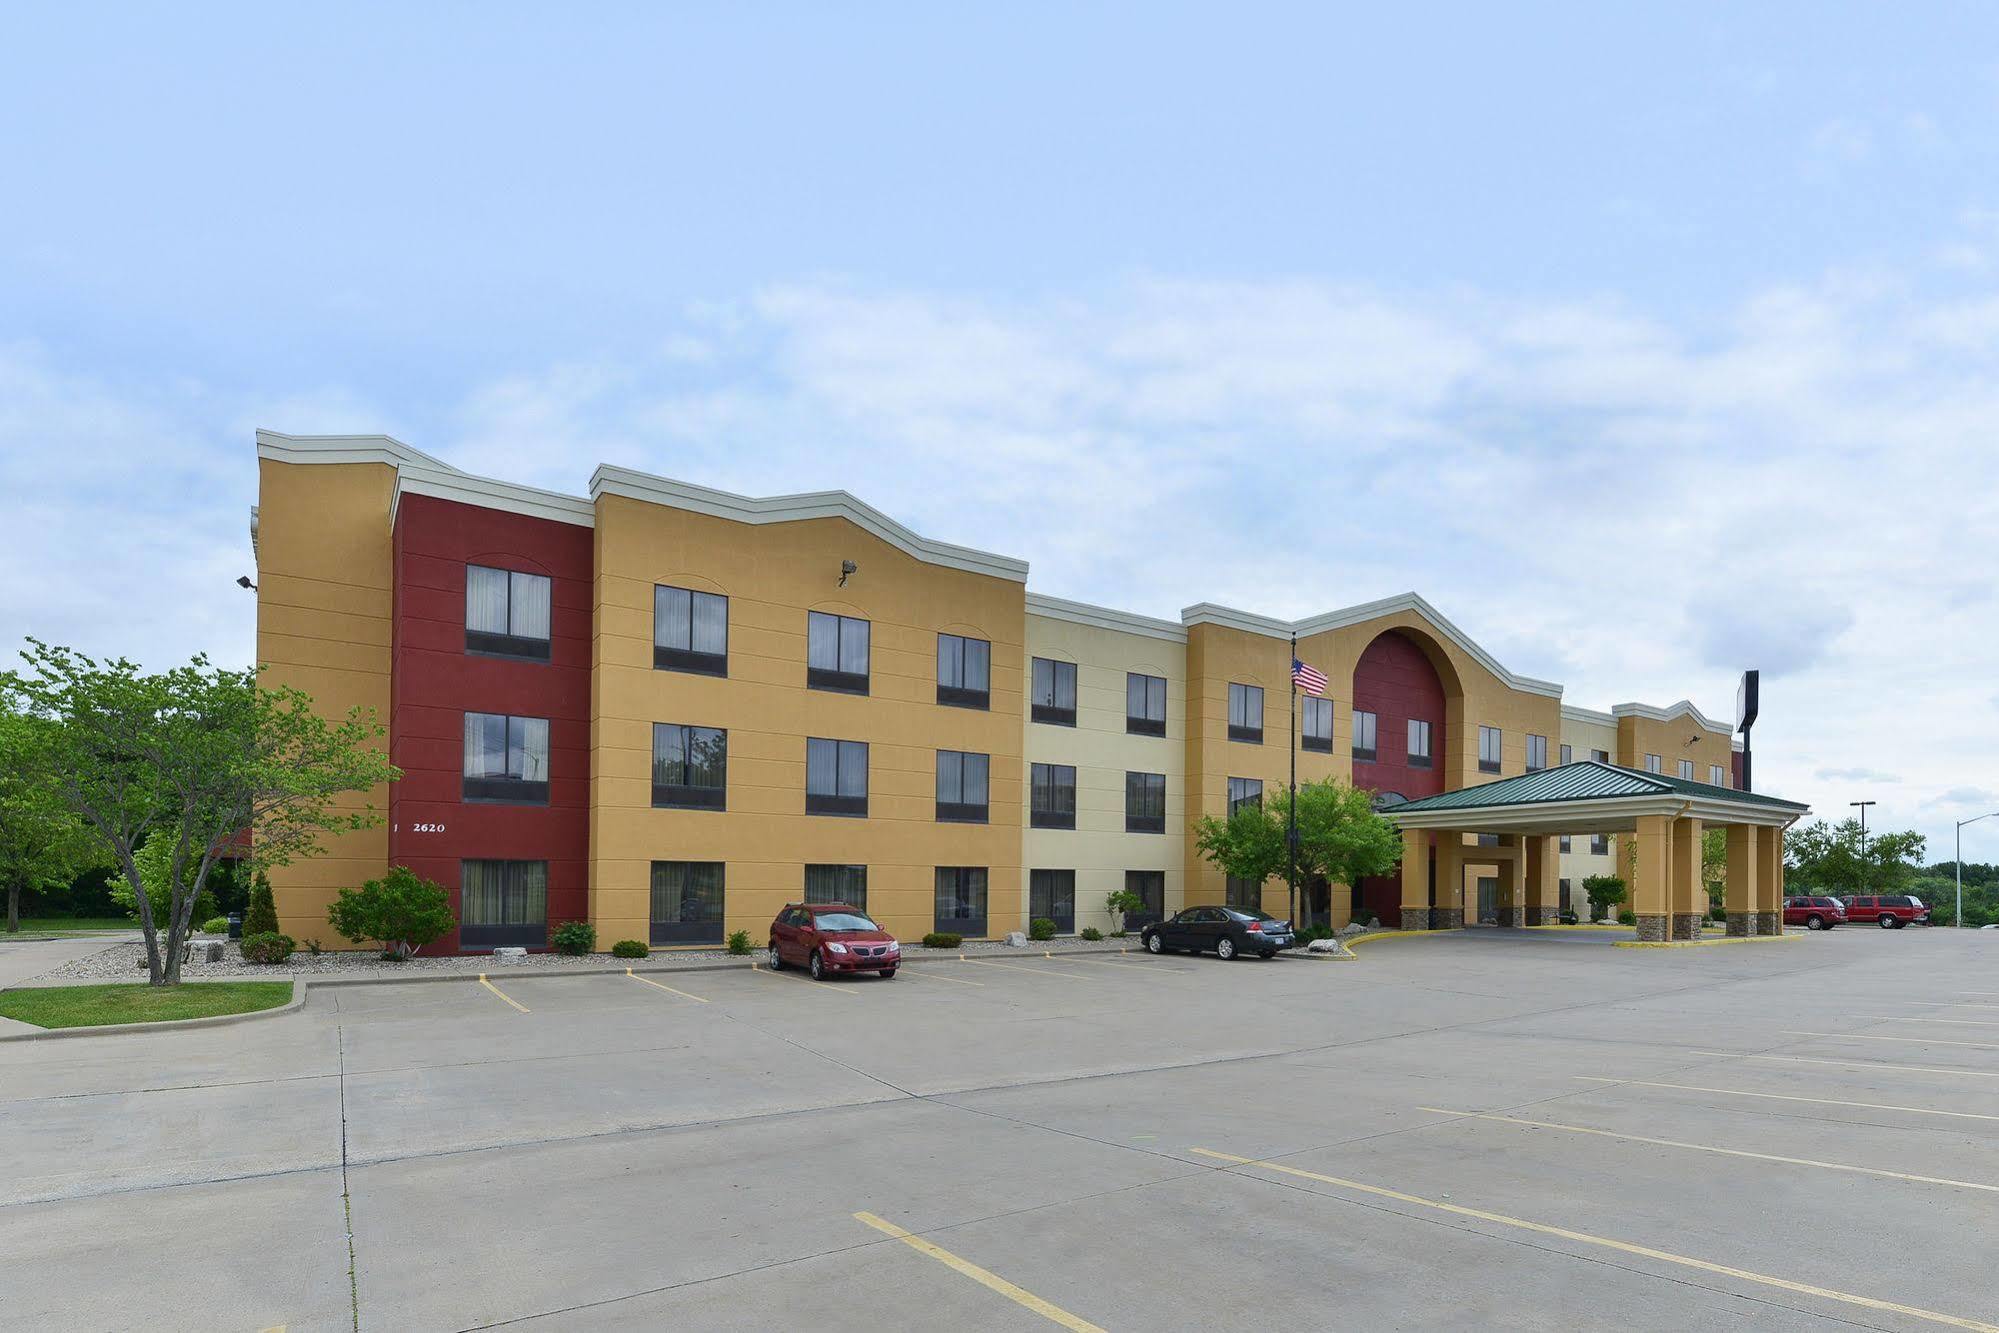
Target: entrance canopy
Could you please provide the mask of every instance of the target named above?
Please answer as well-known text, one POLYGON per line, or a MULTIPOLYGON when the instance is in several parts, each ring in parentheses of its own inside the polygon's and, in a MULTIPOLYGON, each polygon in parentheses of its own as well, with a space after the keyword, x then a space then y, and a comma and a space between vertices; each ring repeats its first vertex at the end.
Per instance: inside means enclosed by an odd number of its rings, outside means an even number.
POLYGON ((1760 794, 1588 760, 1462 789, 1384 808, 1380 813, 1403 829, 1532 835, 1634 832, 1641 817, 1692 818, 1708 825, 1788 826, 1810 811, 1808 806, 1760 794))

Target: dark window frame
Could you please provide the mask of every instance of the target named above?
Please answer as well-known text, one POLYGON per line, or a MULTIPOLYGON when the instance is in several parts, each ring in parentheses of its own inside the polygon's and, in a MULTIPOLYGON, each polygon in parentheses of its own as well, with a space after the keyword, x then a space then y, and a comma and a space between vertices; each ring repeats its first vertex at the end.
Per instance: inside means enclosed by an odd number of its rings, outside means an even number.
POLYGON ((1430 768, 1434 766, 1434 726, 1429 720, 1412 718, 1407 721, 1405 732, 1407 740, 1406 766, 1412 768, 1430 768), (1415 733, 1413 728, 1422 727, 1421 737, 1424 748, 1419 754, 1414 743, 1415 733))
POLYGON ((807 689, 864 696, 870 695, 872 655, 872 621, 863 618, 847 616, 842 613, 808 610, 807 642, 807 689), (850 625, 864 626, 866 670, 856 672, 838 668, 820 668, 811 666, 811 638, 814 625, 825 621, 833 622, 835 636, 833 658, 836 663, 844 659, 850 625))
POLYGON ((1160 737, 1166 736, 1167 679, 1145 673, 1127 671, 1127 686, 1126 734, 1160 737), (1132 713, 1133 695, 1135 689, 1144 691, 1144 700, 1140 713, 1132 713), (1153 716, 1152 703, 1156 691, 1158 705, 1157 716, 1153 716))
POLYGON ((481 952, 503 947, 547 948, 549 926, 547 906, 548 880, 548 862, 523 859, 489 858, 462 858, 460 863, 459 918, 459 940, 461 950, 481 952), (495 866, 507 868, 540 865, 542 869, 542 909, 540 922, 481 924, 467 921, 465 889, 467 867, 472 865, 495 866))
POLYGON ((1231 681, 1228 685, 1228 714, 1227 737, 1232 742, 1262 744, 1264 737, 1264 692, 1261 686, 1231 681), (1256 721, 1253 726, 1249 721, 1250 702, 1254 700, 1256 721), (1236 720, 1239 714, 1242 718, 1241 723, 1236 720), (1239 698, 1242 706, 1237 708, 1239 698))
POLYGON ((672 585, 655 584, 653 647, 655 669, 724 678, 728 676, 728 635, 729 599, 726 595, 672 585), (721 602, 723 645, 719 653, 693 648, 697 598, 706 598, 721 602), (688 645, 683 647, 662 643, 662 598, 672 594, 684 594, 688 599, 688 645))
MULTIPOLYGON (((461 801, 474 804, 545 806, 549 804, 550 783, 547 778, 536 780, 511 775, 473 775, 463 773, 463 758, 461 754, 461 801)), ((507 737, 506 750, 511 762, 514 728, 517 723, 539 722, 543 725, 546 750, 542 757, 545 768, 552 768, 552 723, 550 719, 519 715, 486 713, 479 710, 466 710, 463 716, 465 726, 475 717, 504 719, 507 737)))
MULTIPOLYGON (((664 860, 651 861, 649 873, 648 939, 651 944, 719 944, 723 941, 727 896, 726 863, 664 860), (662 920, 652 917, 652 903, 662 886, 658 883, 662 870, 678 866, 684 876, 698 868, 705 871, 712 867, 715 873, 713 918, 662 920)), ((683 883, 680 889, 685 896, 688 886, 683 883)))
POLYGON ((1076 766, 1036 762, 1030 764, 1030 827, 1073 830, 1076 826, 1076 766), (1066 789, 1066 803, 1061 797, 1066 789))
POLYGON ((990 754, 940 749, 935 752, 935 820, 941 823, 985 824, 989 822, 990 808, 990 754), (972 766, 968 761, 979 760, 987 800, 976 802, 963 799, 968 789, 968 771, 972 766), (946 801, 945 756, 954 756, 958 762, 957 794, 960 800, 946 801))
POLYGON ((1166 775, 1128 769, 1125 774, 1125 829, 1126 833, 1164 834, 1166 821, 1166 775))
POLYGON ((856 818, 866 818, 869 812, 869 789, 871 785, 869 742, 808 736, 806 756, 805 812, 809 814, 856 818), (811 786, 811 754, 814 743, 834 746, 834 791, 830 793, 815 793, 811 786), (863 791, 858 796, 840 793, 839 788, 842 760, 851 752, 847 747, 857 747, 860 753, 863 791))
POLYGON ((652 807, 663 809, 726 810, 728 729, 681 723, 655 723, 653 727, 652 807), (695 773, 694 761, 687 757, 695 744, 692 733, 709 733, 721 737, 721 783, 713 786, 688 782, 661 782, 661 733, 671 729, 681 730, 681 776, 686 779, 695 773))
POLYGON ((1303 708, 1301 716, 1301 748, 1307 752, 1332 753, 1336 716, 1336 711, 1333 699, 1309 695, 1302 698, 1303 708), (1323 714, 1323 733, 1313 731, 1315 714, 1323 714))
POLYGON ((500 566, 483 565, 468 560, 466 564, 466 598, 465 652, 473 655, 539 662, 550 662, 552 653, 553 601, 553 577, 546 574, 500 566), (471 572, 475 569, 507 574, 508 578, 508 632, 474 630, 470 623, 471 572), (550 585, 549 633, 544 636, 519 635, 512 632, 514 613, 514 581, 515 577, 539 579, 550 585))
POLYGON ((980 710, 990 710, 991 642, 971 636, 939 632, 938 637, 938 680, 935 699, 940 705, 980 710), (976 688, 966 684, 946 685, 945 680, 947 650, 955 656, 956 671, 961 682, 965 680, 967 672, 967 645, 978 644, 984 649, 984 686, 976 688))
POLYGON ((1603 856, 1610 854, 1609 835, 1605 834, 1591 834, 1590 855, 1603 856))
POLYGON ((1127 892, 1136 893, 1146 901, 1146 906, 1135 912, 1125 912, 1122 925, 1128 931, 1141 929, 1145 926, 1164 919, 1165 874, 1163 870, 1128 870, 1124 871, 1124 887, 1127 892))
POLYGON ((1498 727, 1479 724, 1479 745, 1478 772, 1496 774, 1502 772, 1503 754, 1503 730, 1498 727), (1489 734, 1493 741, 1494 757, 1487 759, 1485 741, 1489 734))
POLYGON ((1379 714, 1371 710, 1356 709, 1351 711, 1353 722, 1352 759, 1358 762, 1377 762, 1379 753, 1379 714), (1363 739, 1372 739, 1373 744, 1363 745, 1363 739))
POLYGON ((1547 767, 1547 755, 1548 737, 1528 732, 1526 739, 1526 772, 1544 771, 1547 767), (1539 763, 1535 762, 1537 747, 1539 752, 1539 763))
POLYGON ((807 863, 803 868, 801 888, 801 901, 808 904, 821 903, 845 903, 866 912, 867 906, 867 865, 846 863, 807 863), (814 871, 835 872, 830 877, 837 882, 831 889, 814 889, 814 871), (837 896, 814 896, 830 892, 837 896))
POLYGON ((1073 727, 1077 725, 1077 664, 1060 659, 1034 657, 1030 664, 1030 717, 1033 722, 1073 727), (1048 702, 1043 703, 1040 676, 1042 666, 1048 667, 1048 702), (1066 675, 1068 704, 1061 703, 1064 693, 1063 682, 1066 675))
POLYGON ((1264 783, 1262 779, 1234 777, 1227 778, 1228 785, 1225 808, 1230 818, 1243 803, 1253 803, 1260 809, 1264 790, 1264 783), (1247 790, 1253 783, 1255 790, 1253 794, 1247 790))
POLYGON ((1073 934, 1075 930, 1075 871, 1071 869, 1029 869, 1029 920, 1046 919, 1054 922, 1058 934, 1073 934), (1057 906, 1066 892, 1067 912, 1057 906), (1047 910, 1036 910, 1044 905, 1041 899, 1045 893, 1047 910), (1067 877, 1065 882, 1056 877, 1067 877))
POLYGON ((977 938, 987 935, 988 914, 990 909, 988 867, 940 866, 934 868, 933 889, 933 931, 977 938), (950 890, 956 899, 962 899, 967 906, 976 896, 977 915, 947 916, 942 914, 944 903, 942 896, 946 891, 946 875, 955 881, 950 890))

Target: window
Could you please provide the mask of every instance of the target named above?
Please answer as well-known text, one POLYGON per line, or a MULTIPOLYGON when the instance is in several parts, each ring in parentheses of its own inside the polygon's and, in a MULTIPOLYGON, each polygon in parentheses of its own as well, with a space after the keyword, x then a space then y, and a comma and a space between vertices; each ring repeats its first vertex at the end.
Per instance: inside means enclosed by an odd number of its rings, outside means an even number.
POLYGON ((1682 758, 1678 763, 1678 775, 1681 779, 1690 780, 1694 778, 1696 769, 1694 761, 1682 758))
POLYGON ((1530 734, 1526 738, 1527 745, 1526 762, 1526 770, 1530 772, 1542 770, 1547 767, 1548 741, 1545 736, 1530 734))
POLYGON ((655 591, 654 668, 725 677, 728 673, 727 653, 728 599, 722 595, 656 584, 655 591))
POLYGON ((724 864, 719 862, 653 861, 651 865, 649 938, 652 944, 692 943, 719 944, 723 940, 724 864))
POLYGON ((1263 691, 1261 687, 1234 683, 1228 685, 1228 740, 1261 744, 1263 737, 1263 691))
POLYGON ((1590 854, 1596 856, 1606 856, 1610 854, 1609 843, 1609 836, 1605 834, 1593 834, 1590 840, 1590 854))
POLYGON ((934 931, 981 937, 987 934, 987 869, 983 867, 938 867, 935 872, 934 931))
POLYGON ((546 576, 468 564, 466 588, 466 650, 472 652, 547 661, 550 655, 551 580, 546 576))
POLYGON ((1591 749, 1591 758, 1597 762, 1610 763, 1610 756, 1608 751, 1597 749, 1591 749))
POLYGON ((863 742, 810 738, 807 742, 806 813, 865 817, 868 812, 868 745, 863 742))
POLYGON ((652 805, 658 808, 726 809, 727 731, 720 729, 674 724, 654 724, 653 732, 652 805))
POLYGON ((1073 727, 1076 723, 1076 667, 1074 663, 1035 657, 1032 661, 1031 702, 1031 717, 1033 721, 1073 727))
POLYGON ((804 867, 803 901, 807 903, 845 903, 865 912, 867 903, 867 867, 863 865, 809 864, 804 867))
POLYGON ((1257 912, 1261 910, 1261 884, 1255 880, 1231 876, 1226 878, 1226 902, 1229 907, 1244 911, 1257 912))
POLYGON ((1228 783, 1227 809, 1230 817, 1246 805, 1260 807, 1263 789, 1262 780, 1230 777, 1228 783))
POLYGON ((1126 776, 1126 832, 1161 833, 1165 832, 1165 775, 1159 774, 1127 771, 1126 776))
POLYGON ((1407 726, 1408 767, 1427 768, 1432 766, 1431 723, 1423 720, 1409 719, 1407 726))
POLYGON ((1502 737, 1500 728, 1481 725, 1479 729, 1479 771, 1489 773, 1499 773, 1501 769, 1502 737))
POLYGON ((1499 845, 1499 835, 1491 833, 1481 833, 1476 836, 1476 845, 1480 847, 1495 847, 1499 845))
POLYGON ((1030 770, 1030 825, 1037 828, 1074 829, 1076 821, 1076 770, 1073 766, 1033 763, 1030 770))
POLYGON ((1377 737, 1378 719, 1375 713, 1356 709, 1353 713, 1353 733, 1352 758, 1357 761, 1372 762, 1377 759, 1377 737))
POLYGON ((1167 681, 1163 678, 1137 673, 1127 673, 1127 733, 1155 736, 1165 736, 1166 692, 1167 681))
POLYGON ((1645 771, 1652 773, 1663 773, 1662 760, 1661 755, 1648 753, 1645 757, 1645 771))
POLYGON ((1164 872, 1156 870, 1145 871, 1127 870, 1124 877, 1126 891, 1137 895, 1145 905, 1138 911, 1125 913, 1123 925, 1126 930, 1135 930, 1164 918, 1164 872))
POLYGON ((462 799, 466 800, 526 804, 547 804, 548 796, 549 722, 545 719, 468 712, 464 715, 463 774, 462 799))
POLYGON ((814 611, 808 613, 808 647, 807 688, 864 695, 869 693, 870 653, 870 621, 814 611))
POLYGON ((1030 872, 1029 919, 1046 919, 1054 922, 1058 933, 1072 933, 1075 928, 1075 872, 1071 870, 1036 870, 1030 872))
POLYGON ((939 633, 938 638, 937 661, 937 703, 946 705, 988 710, 990 703, 990 643, 984 640, 939 633))
POLYGON ((1709 765, 1709 784, 1716 786, 1728 786, 1728 775, 1725 769, 1719 765, 1709 765))
POLYGON ((542 861, 468 860, 461 862, 460 943, 466 950, 511 947, 541 948, 546 944, 547 863, 542 861))
MULTIPOLYGON (((1331 753, 1334 710, 1333 700, 1306 695, 1302 700, 1303 712, 1301 723, 1301 748, 1307 751, 1331 753)), ((1361 715, 1356 714, 1356 726, 1361 715)))
POLYGON ((1562 766, 1566 766, 1573 762, 1573 749, 1570 744, 1564 743, 1559 746, 1559 761, 1562 766))
POLYGON ((1571 880, 1563 877, 1559 882, 1559 901, 1562 914, 1574 914, 1571 880))
POLYGON ((940 750, 936 754, 936 819, 941 822, 986 823, 989 811, 989 756, 985 754, 940 750))
POLYGON ((1571 835, 1561 835, 1559 839, 1559 851, 1563 854, 1569 854, 1572 850, 1572 839, 1571 835))

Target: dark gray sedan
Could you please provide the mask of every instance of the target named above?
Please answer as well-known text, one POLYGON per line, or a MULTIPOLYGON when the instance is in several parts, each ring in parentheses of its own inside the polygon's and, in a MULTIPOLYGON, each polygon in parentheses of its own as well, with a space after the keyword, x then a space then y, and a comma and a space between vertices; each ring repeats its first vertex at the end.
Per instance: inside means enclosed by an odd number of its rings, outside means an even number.
POLYGON ((1211 905, 1186 908, 1172 917, 1145 927, 1140 938, 1147 951, 1154 954, 1177 951, 1213 952, 1225 961, 1247 952, 1267 959, 1296 944, 1290 923, 1263 912, 1211 905))

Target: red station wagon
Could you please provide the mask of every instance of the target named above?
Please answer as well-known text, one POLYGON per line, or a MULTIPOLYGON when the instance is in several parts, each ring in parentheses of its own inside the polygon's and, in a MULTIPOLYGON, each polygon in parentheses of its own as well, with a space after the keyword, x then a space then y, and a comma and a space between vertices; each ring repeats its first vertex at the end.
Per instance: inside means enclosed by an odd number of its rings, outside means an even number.
POLYGON ((875 971, 884 979, 893 978, 900 961, 899 941, 883 930, 860 908, 844 903, 789 904, 774 918, 770 933, 767 961, 773 972, 793 964, 805 967, 816 981, 835 973, 875 971))
POLYGON ((1802 925, 1812 930, 1830 929, 1849 920, 1840 899, 1824 896, 1786 897, 1783 907, 1783 921, 1785 925, 1802 925))
POLYGON ((1848 920, 1856 922, 1874 920, 1882 929, 1901 928, 1913 922, 1928 925, 1930 917, 1929 908, 1920 899, 1907 895, 1858 895, 1845 900, 1848 920))

